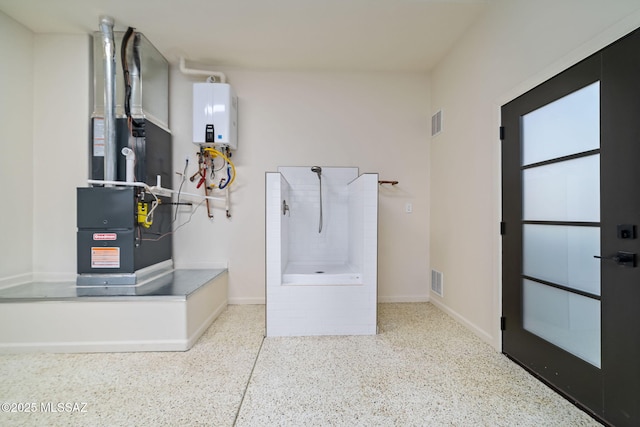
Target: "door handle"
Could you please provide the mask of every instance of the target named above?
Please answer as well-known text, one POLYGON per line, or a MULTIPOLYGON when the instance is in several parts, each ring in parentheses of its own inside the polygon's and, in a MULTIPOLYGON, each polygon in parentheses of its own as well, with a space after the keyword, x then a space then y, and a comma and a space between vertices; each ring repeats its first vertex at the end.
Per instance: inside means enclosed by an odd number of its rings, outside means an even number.
POLYGON ((605 257, 594 255, 594 257, 603 260, 608 260, 613 261, 617 264, 623 266, 632 267, 636 267, 636 254, 634 253, 626 252, 622 251, 618 251, 616 255, 609 257, 605 257))

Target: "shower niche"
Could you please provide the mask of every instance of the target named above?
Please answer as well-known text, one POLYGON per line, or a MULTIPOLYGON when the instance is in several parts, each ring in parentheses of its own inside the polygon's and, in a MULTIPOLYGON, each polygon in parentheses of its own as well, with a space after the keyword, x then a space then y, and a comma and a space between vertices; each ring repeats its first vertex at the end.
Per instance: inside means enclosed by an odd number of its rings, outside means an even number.
POLYGON ((279 167, 277 172, 267 172, 266 180, 266 336, 343 335, 371 335, 376 333, 377 309, 377 238, 378 206, 378 174, 359 174, 358 168, 306 166, 302 167, 279 167))

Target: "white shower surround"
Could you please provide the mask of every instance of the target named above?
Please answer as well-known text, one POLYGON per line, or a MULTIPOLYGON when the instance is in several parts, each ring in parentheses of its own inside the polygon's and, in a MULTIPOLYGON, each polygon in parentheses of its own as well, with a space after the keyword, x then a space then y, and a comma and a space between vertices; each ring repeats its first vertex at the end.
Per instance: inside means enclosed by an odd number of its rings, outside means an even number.
POLYGON ((377 310, 377 252, 378 174, 358 174, 358 168, 322 167, 323 231, 318 233, 319 209, 319 178, 309 167, 281 167, 275 172, 266 174, 266 286, 267 336, 342 335, 368 335, 376 333, 377 310), (283 216, 283 201, 289 206, 289 212, 283 216))

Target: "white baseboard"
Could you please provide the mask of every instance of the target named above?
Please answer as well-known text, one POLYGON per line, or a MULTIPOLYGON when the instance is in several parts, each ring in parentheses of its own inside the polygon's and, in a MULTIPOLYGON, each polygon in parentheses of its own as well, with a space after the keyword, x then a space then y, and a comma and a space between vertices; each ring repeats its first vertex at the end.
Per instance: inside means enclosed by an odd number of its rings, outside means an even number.
POLYGON ((427 295, 412 295, 390 296, 386 296, 378 295, 378 303, 406 303, 425 302, 429 302, 430 300, 428 293, 427 295))
POLYGON ((177 269, 228 269, 228 261, 206 262, 198 262, 178 261, 174 260, 174 268, 177 269))
POLYGON ((31 282, 33 281, 33 273, 25 273, 21 274, 2 278, 0 278, 0 289, 7 288, 18 285, 31 282))
POLYGON ((75 282, 77 278, 77 273, 53 272, 34 272, 32 275, 32 281, 37 282, 75 282))
MULTIPOLYGON (((406 295, 404 296, 378 296, 378 303, 406 303, 427 302, 431 301, 428 295, 406 295)), ((265 303, 265 298, 237 297, 230 297, 228 303, 231 305, 251 305, 255 304, 264 305, 265 303)))
POLYGON ((263 297, 257 297, 253 298, 249 297, 231 297, 228 301, 229 306, 230 305, 264 305, 265 303, 265 298, 263 297))
POLYGON ((92 353, 107 352, 111 353, 124 352, 130 352, 187 351, 189 348, 187 339, 178 339, 176 340, 153 340, 145 341, 141 340, 123 341, 98 341, 92 342, 88 341, 72 342, 39 342, 17 343, 0 343, 0 353, 92 353))
POLYGON ((484 341, 492 347, 495 348, 495 338, 466 318, 442 303, 442 302, 434 298, 430 300, 430 304, 431 303, 467 328, 484 341))

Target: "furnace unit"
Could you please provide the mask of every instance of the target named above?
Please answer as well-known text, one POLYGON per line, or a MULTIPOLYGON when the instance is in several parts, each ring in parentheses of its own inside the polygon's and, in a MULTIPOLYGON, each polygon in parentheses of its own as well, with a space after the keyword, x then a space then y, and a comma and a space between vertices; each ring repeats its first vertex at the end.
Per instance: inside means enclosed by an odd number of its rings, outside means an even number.
POLYGON ((108 18, 101 18, 101 31, 94 34, 94 111, 91 118, 90 160, 89 165, 91 187, 77 188, 77 245, 78 287, 89 288, 93 286, 121 287, 123 294, 135 293, 126 289, 140 284, 141 278, 154 269, 172 268, 172 231, 171 198, 157 195, 151 192, 149 187, 160 183, 163 188, 172 188, 172 157, 171 136, 168 126, 168 80, 169 64, 144 36, 131 28, 125 32, 113 32, 113 21, 108 18))

